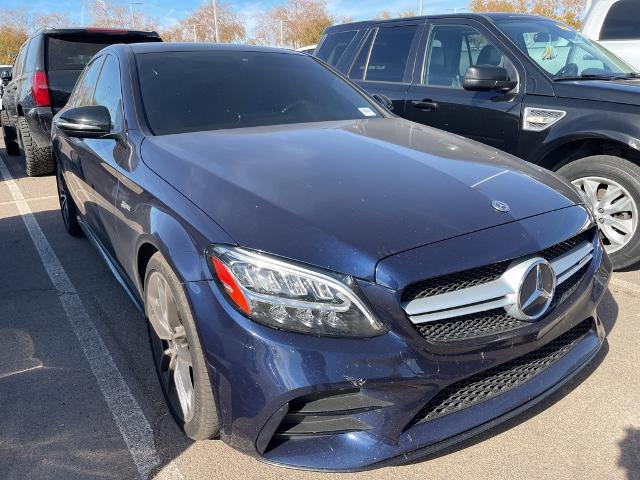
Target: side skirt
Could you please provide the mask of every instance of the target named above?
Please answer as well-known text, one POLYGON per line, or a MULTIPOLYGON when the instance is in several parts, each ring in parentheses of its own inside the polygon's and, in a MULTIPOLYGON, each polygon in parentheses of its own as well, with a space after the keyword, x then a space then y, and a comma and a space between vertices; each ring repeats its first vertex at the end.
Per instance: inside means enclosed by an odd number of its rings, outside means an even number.
POLYGON ((125 279, 125 274, 114 260, 102 246, 99 241, 95 236, 90 228, 82 218, 78 216, 78 222, 85 235, 96 248, 109 268, 115 278, 122 287, 138 310, 145 316, 145 311, 143 302, 125 279))

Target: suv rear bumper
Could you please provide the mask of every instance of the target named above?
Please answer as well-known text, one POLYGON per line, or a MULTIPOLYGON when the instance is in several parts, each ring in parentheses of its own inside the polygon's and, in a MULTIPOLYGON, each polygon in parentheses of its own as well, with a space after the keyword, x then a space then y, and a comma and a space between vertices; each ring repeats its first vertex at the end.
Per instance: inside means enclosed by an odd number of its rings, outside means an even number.
POLYGON ((49 147, 51 143, 51 130, 53 114, 52 108, 48 107, 35 107, 25 112, 25 119, 29 129, 32 138, 39 148, 49 147))

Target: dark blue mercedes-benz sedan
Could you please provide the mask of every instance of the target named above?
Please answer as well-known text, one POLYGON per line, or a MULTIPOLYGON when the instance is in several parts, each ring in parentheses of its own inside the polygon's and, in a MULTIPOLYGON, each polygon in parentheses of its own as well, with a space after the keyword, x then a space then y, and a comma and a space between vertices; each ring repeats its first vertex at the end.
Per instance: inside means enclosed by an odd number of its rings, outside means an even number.
POLYGON ((176 420, 191 439, 221 438, 236 448, 274 464, 321 470, 358 470, 415 458, 489 427, 522 411, 563 384, 594 357, 605 337, 595 310, 606 289, 611 269, 590 213, 576 190, 557 176, 479 143, 395 117, 321 61, 299 53, 254 47, 174 44, 140 44, 108 46, 87 65, 66 107, 54 118, 53 143, 62 215, 69 233, 91 239, 148 318, 151 348, 164 394, 176 420))

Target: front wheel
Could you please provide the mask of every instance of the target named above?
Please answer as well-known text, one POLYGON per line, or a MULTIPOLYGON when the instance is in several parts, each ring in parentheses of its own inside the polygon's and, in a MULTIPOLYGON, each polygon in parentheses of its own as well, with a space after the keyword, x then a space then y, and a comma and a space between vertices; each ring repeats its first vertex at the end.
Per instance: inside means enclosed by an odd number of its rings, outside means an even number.
POLYGON ((169 265, 160 253, 155 253, 150 259, 146 270, 144 291, 145 305, 150 341, 155 365, 162 389, 169 408, 176 421, 183 429, 187 436, 195 440, 202 440, 214 437, 219 431, 218 417, 210 381, 195 322, 181 284, 169 265))
POLYGON ((638 227, 640 206, 640 167, 622 158, 606 155, 598 155, 577 160, 559 168, 558 173, 568 179, 577 187, 582 190, 591 203, 601 235, 605 249, 609 255, 615 269, 621 269, 632 265, 640 260, 640 231, 638 227))

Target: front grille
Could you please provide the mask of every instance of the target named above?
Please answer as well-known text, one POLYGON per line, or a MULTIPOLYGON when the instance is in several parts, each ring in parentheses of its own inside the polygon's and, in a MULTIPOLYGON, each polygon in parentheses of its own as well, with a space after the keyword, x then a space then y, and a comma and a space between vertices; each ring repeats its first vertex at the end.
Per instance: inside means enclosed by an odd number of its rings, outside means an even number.
MULTIPOLYGON (((455 291, 486 283, 497 279, 503 275, 511 262, 510 260, 493 264, 418 282, 408 286, 403 290, 401 301, 406 302, 413 300, 455 291)), ((588 230, 565 241, 541 251, 536 255, 550 261, 571 250, 586 240, 591 241, 594 231, 588 230)))
POLYGON ((550 247, 539 252, 537 255, 550 262, 555 259, 575 248, 583 242, 587 241, 591 242, 593 238, 593 229, 590 229, 575 236, 565 241, 550 247))
POLYGON ((568 352, 587 334, 591 327, 591 320, 585 320, 580 324, 539 349, 515 359, 447 387, 431 399, 412 420, 406 428, 438 418, 461 410, 491 399, 520 386, 548 368, 568 352))
POLYGON ((402 302, 408 301, 451 292, 471 287, 496 280, 504 274, 508 267, 511 261, 506 261, 494 264, 443 276, 415 283, 406 287, 402 294, 402 302))
MULTIPOLYGON (((507 332, 530 325, 531 322, 522 321, 510 316, 503 308, 499 308, 445 320, 425 323, 416 325, 417 332, 425 339, 432 342, 449 342, 472 339, 507 332)), ((553 301, 548 310, 550 312, 576 291, 588 268, 587 264, 558 286, 555 292, 553 301)))
POLYGON ((454 319, 431 322, 416 325, 417 330, 422 337, 430 341, 437 342, 447 342, 466 339, 471 339, 504 332, 516 329, 531 324, 528 322, 521 321, 507 314, 503 308, 500 308, 458 317, 454 319))

